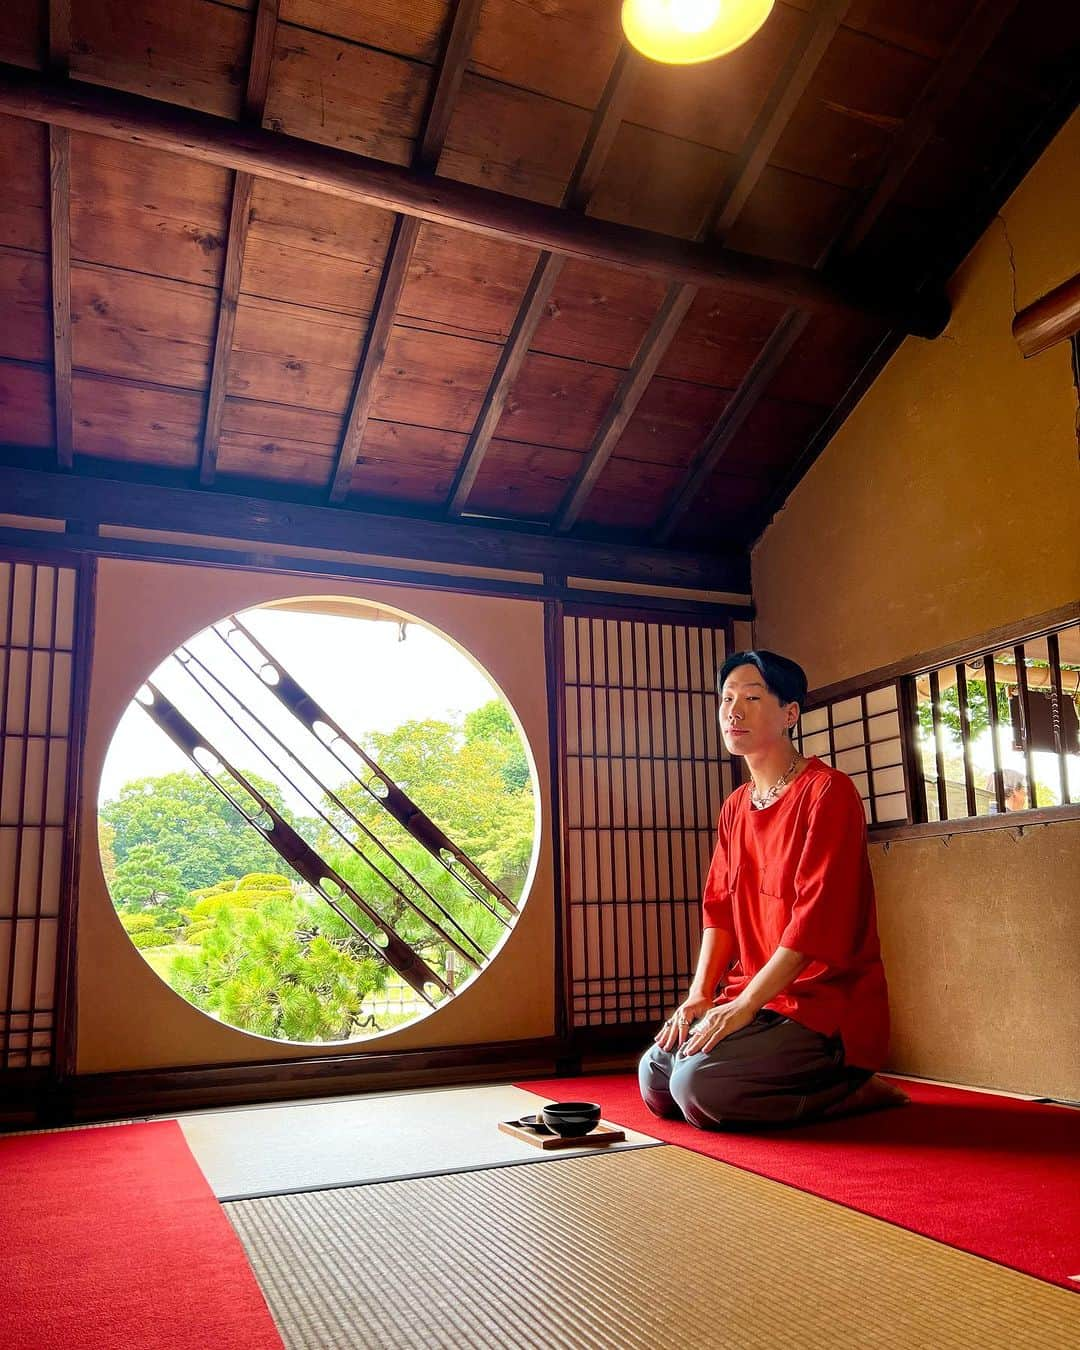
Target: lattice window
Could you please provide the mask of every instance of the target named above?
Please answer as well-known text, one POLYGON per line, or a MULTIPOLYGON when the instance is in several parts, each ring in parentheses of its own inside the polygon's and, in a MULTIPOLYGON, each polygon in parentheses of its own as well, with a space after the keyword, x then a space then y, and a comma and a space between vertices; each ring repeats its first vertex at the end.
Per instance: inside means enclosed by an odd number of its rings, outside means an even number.
POLYGON ((862 797, 867 824, 874 825, 902 822, 908 818, 899 705, 898 684, 891 684, 805 711, 800 720, 795 739, 802 754, 817 757, 851 776, 862 797))
POLYGON ((715 682, 726 651, 723 630, 693 623, 569 614, 563 620, 565 889, 568 903, 572 1022, 578 1027, 656 1020, 683 994, 692 972, 700 938, 700 901, 721 803, 735 782, 717 728, 715 682))
POLYGON ((926 819, 932 821, 1070 805, 1080 799, 1080 625, 1072 624, 1000 649, 982 651, 965 660, 923 672, 914 677, 917 760, 916 790, 926 819))
POLYGON ((56 1051, 60 925, 71 862, 69 780, 69 751, 73 726, 77 575, 75 568, 42 563, 0 561, 0 1070, 50 1067, 56 1051))

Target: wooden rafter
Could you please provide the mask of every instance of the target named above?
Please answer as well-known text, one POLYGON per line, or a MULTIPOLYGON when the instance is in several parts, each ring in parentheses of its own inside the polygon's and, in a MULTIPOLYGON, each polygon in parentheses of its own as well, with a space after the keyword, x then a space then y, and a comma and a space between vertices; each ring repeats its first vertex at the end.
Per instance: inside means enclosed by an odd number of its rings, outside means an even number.
MULTIPOLYGON (((54 409, 54 428, 58 467, 69 469, 73 464, 73 414, 70 213, 70 132, 66 129, 49 126, 50 203, 50 252, 54 409)), ((70 0, 49 0, 48 19, 48 52, 50 69, 57 74, 66 73, 70 52, 71 17, 70 0)))
MULTIPOLYGON (((226 249, 206 412, 204 421, 199 472, 200 483, 208 485, 215 479, 222 422, 226 398, 243 264, 250 220, 250 208, 254 179, 250 173, 239 171, 234 176, 226 249)), ((280 0, 258 0, 245 98, 244 119, 254 125, 260 124, 266 100, 280 0)))
POLYGON ((730 231, 752 193, 843 20, 853 0, 819 0, 817 6, 807 17, 802 31, 777 77, 748 137, 726 191, 706 229, 707 236, 722 239, 730 231))
POLYGON ((835 281, 807 267, 685 240, 592 217, 308 141, 153 100, 0 64, 0 113, 67 128, 253 174, 296 188, 309 190, 578 259, 638 271, 667 280, 725 286, 735 291, 819 312, 864 313, 918 336, 937 337, 949 319, 949 306, 942 292, 898 297, 835 281))
MULTIPOLYGON (((357 370, 329 493, 330 503, 341 503, 348 495, 369 415, 376 382, 382 368, 421 224, 416 216, 399 215, 395 221, 375 303, 357 370)), ((442 151, 454 103, 462 81, 481 11, 481 0, 458 0, 426 115, 418 139, 413 168, 433 175, 442 151)))
MULTIPOLYGON (((696 237, 700 240, 710 238, 721 244, 750 196, 808 84, 821 61, 852 0, 821 0, 781 69, 747 139, 736 166, 716 205, 696 237)), ((611 457, 623 433, 700 289, 694 284, 674 284, 669 286, 649 332, 645 335, 558 513, 554 528, 561 533, 569 530, 576 522, 598 478, 611 457)))
MULTIPOLYGON (((461 516, 515 381, 519 373, 548 300, 565 263, 565 256, 549 251, 541 252, 492 376, 479 413, 449 495, 447 514, 451 517, 461 516)), ((620 49, 562 199, 562 209, 578 213, 583 212, 595 188, 620 125, 640 67, 637 59, 625 44, 620 49)))
MULTIPOLYGON (((893 198, 907 172, 964 86, 1019 0, 981 0, 966 21, 900 129, 868 191, 861 198, 855 210, 817 260, 815 271, 854 251, 867 236, 893 198)), ((714 471, 809 322, 811 315, 798 307, 788 309, 708 435, 703 446, 672 498, 652 537, 659 543, 666 543, 714 471)))

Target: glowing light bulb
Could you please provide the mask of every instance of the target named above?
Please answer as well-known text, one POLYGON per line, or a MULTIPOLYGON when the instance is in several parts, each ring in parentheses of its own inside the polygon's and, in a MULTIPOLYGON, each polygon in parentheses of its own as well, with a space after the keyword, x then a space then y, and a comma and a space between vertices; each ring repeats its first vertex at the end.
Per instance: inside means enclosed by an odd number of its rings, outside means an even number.
POLYGON ((697 34, 703 32, 716 22, 723 8, 722 0, 670 0, 669 8, 671 24, 680 32, 687 34, 697 34))
POLYGON ((647 57, 663 63, 688 64, 712 60, 741 46, 760 29, 773 9, 774 0, 623 0, 622 22, 628 41, 647 57))

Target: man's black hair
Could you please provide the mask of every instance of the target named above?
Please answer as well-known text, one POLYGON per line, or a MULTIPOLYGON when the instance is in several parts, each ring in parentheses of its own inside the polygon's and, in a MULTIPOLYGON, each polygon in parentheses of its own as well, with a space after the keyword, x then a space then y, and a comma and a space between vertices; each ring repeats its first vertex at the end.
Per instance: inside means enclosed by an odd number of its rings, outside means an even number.
POLYGON ((744 665, 752 665, 758 670, 768 690, 784 705, 794 702, 802 708, 805 704, 808 688, 808 680, 803 668, 788 658, 767 650, 760 649, 732 653, 724 662, 718 675, 717 688, 722 695, 724 683, 733 670, 744 665))

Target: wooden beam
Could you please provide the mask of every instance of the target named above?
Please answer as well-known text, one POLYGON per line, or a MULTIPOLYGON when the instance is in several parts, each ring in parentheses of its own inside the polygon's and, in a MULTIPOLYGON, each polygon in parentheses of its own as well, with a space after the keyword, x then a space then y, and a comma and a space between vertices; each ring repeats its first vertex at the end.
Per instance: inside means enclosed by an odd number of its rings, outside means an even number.
POLYGON ((48 0, 48 61, 49 69, 57 74, 66 74, 69 62, 71 39, 71 0, 48 0))
POLYGON ((762 397, 780 366, 806 328, 810 315, 796 309, 789 309, 773 332, 708 434, 702 447, 676 492, 654 535, 658 543, 666 542, 720 462, 731 444, 762 397))
POLYGON ((57 461, 60 467, 70 469, 73 461, 72 362, 70 221, 70 132, 62 128, 49 127, 50 186, 51 290, 54 392, 54 415, 57 461))
POLYGON ((639 347, 631 366, 627 371, 556 519, 554 528, 560 533, 569 530, 575 523, 592 489, 607 463, 698 292, 697 287, 674 285, 669 287, 659 310, 639 347))
POLYGON ((1080 332, 1080 273, 1019 312, 1013 322, 1012 331, 1024 358, 1037 355, 1057 343, 1070 338, 1080 332))
MULTIPOLYGON (((226 249, 206 412, 204 420, 199 470, 200 482, 207 485, 213 482, 216 472, 221 429, 227 390, 244 255, 250 221, 250 208, 254 177, 246 172, 238 172, 234 175, 226 249)), ((279 10, 279 0, 259 0, 255 20, 244 107, 244 119, 256 125, 261 123, 266 98, 279 10)))
MULTIPOLYGON (((859 205, 815 263, 817 273, 838 258, 851 254, 868 234, 897 191, 910 166, 933 135, 940 120, 970 79, 972 72, 1018 0, 980 0, 931 77, 885 155, 872 184, 859 205)), ((743 380, 735 396, 717 420, 682 484, 676 489, 653 537, 659 544, 667 541, 720 462, 808 323, 811 314, 797 306, 789 309, 743 380)), ((811 443, 820 443, 817 434, 811 443)))
POLYGON ((451 487, 447 512, 450 517, 460 517, 475 482, 511 390, 530 347, 531 339, 543 315, 552 290, 566 261, 560 256, 545 252, 540 255, 491 378, 477 419, 451 487))
MULTIPOLYGON (((388 345, 421 225, 419 218, 400 214, 395 221, 373 310, 358 365, 342 438, 330 484, 329 500, 332 504, 344 501, 348 495, 371 408, 375 385, 383 366, 388 345)), ((480 16, 481 0, 458 0, 414 156, 415 169, 433 174, 440 157, 450 121, 453 103, 459 90, 480 16)))
MULTIPOLYGON (((461 515, 536 330, 544 314, 547 301, 566 261, 561 254, 544 250, 540 254, 492 376, 476 422, 450 491, 447 512, 451 518, 461 515)), ((562 208, 572 212, 583 212, 594 190, 619 127, 640 68, 639 60, 624 43, 618 53, 562 199, 562 208)))
MULTIPOLYGON (((58 466, 67 470, 73 466, 73 449, 70 206, 70 131, 49 126, 50 206, 50 248, 54 413, 54 430, 58 466)), ((69 0, 48 0, 48 65, 55 74, 66 74, 70 52, 71 13, 69 0)))
POLYGON ((207 486, 213 482, 216 474, 219 445, 227 389, 244 256, 250 221, 250 208, 254 177, 241 171, 235 175, 227 234, 228 238, 218 312, 207 407, 204 421, 199 471, 200 482, 207 486))
POLYGON ((949 319, 949 307, 943 293, 897 297, 822 277, 813 269, 637 229, 395 165, 211 115, 120 92, 40 74, 10 65, 0 65, 0 113, 147 147, 441 224, 584 260, 643 272, 668 280, 727 288, 814 311, 863 312, 918 336, 937 337, 949 319))
POLYGON ((968 84, 978 64, 1020 0, 979 0, 933 74, 886 156, 883 167, 857 215, 844 228, 841 246, 842 252, 851 253, 864 240, 894 197, 909 169, 934 134, 941 118, 968 84))
POLYGON ((145 481, 145 472, 122 479, 29 469, 0 464, 0 496, 6 513, 50 519, 75 519, 99 525, 215 536, 264 546, 287 545, 356 553, 372 558, 405 559, 430 563, 679 588, 745 594, 749 588, 748 558, 679 552, 576 539, 552 538, 548 534, 413 517, 389 517, 342 507, 319 506, 212 490, 163 486, 145 481))
POLYGON ((730 180, 730 185, 706 228, 706 235, 722 239, 731 229, 757 184, 808 85, 842 22, 853 0, 820 0, 814 11, 806 16, 803 29, 777 77, 748 137, 730 180))
POLYGON ((385 264, 356 375, 343 433, 330 486, 329 500, 332 504, 344 501, 348 494, 368 419, 376 381, 382 369, 401 295, 406 281, 421 223, 416 217, 398 216, 395 222, 385 264))
MULTIPOLYGON (((711 238, 720 243, 741 213, 844 16, 852 0, 822 0, 815 12, 807 17, 802 32, 780 72, 751 130, 732 176, 696 237, 700 240, 711 238)), ((567 532, 576 522, 593 487, 610 458, 698 292, 696 285, 670 285, 650 330, 646 334, 556 518, 555 530, 567 532)))
POLYGON ((481 13, 482 0, 457 0, 436 79, 424 119, 413 167, 434 175, 444 147, 454 106, 458 96, 481 13))

